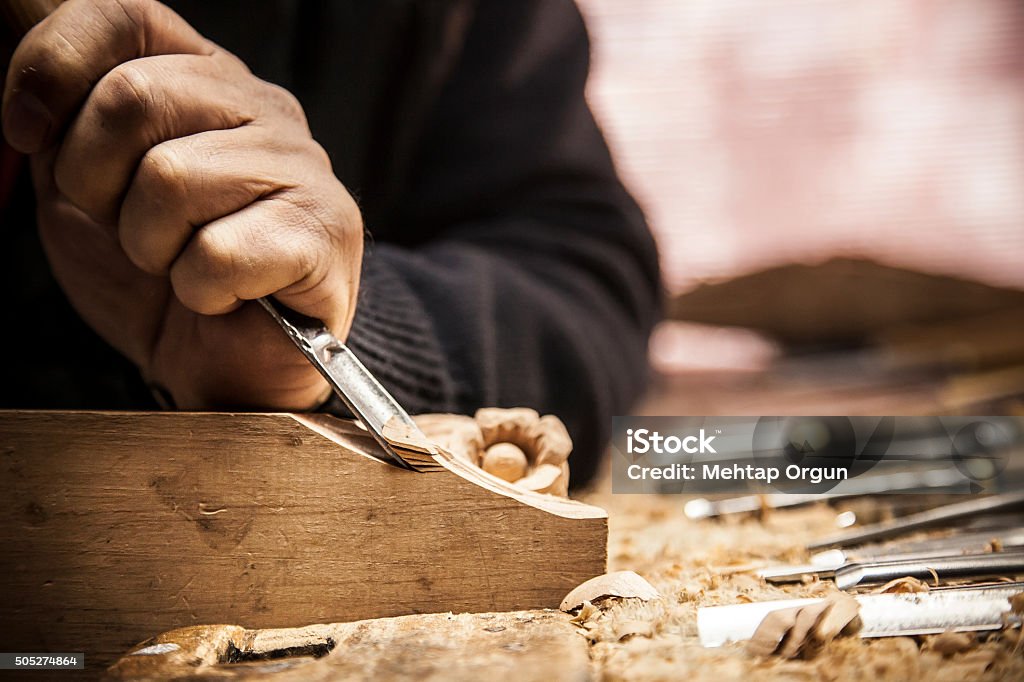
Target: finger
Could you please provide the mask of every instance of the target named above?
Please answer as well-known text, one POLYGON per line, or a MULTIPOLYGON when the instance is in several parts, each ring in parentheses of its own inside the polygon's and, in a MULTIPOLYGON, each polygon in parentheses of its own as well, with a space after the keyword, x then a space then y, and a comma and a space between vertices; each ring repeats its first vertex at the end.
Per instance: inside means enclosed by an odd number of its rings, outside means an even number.
POLYGON ((262 131, 244 128, 224 131, 212 131, 164 142, 148 151, 140 163, 121 206, 118 231, 123 250, 137 267, 152 274, 166 274, 197 228, 242 209, 254 202, 275 192, 287 191, 296 188, 301 171, 291 168, 287 154, 273 148, 262 131))
POLYGON ((30 31, 21 42, 11 59, 3 97, 3 130, 11 146, 24 153, 35 153, 51 145, 67 125, 95 84, 109 71, 119 64, 142 57, 166 54, 211 54, 218 48, 203 38, 172 10, 154 0, 68 0, 30 31))
POLYGON ((205 131, 234 128, 249 122, 255 117, 255 99, 246 78, 225 78, 230 72, 214 56, 170 55, 140 59, 119 65, 105 75, 90 93, 79 114, 71 124, 58 153, 54 173, 57 186, 65 196, 95 220, 110 223, 116 221, 122 197, 140 161, 149 149, 165 141, 205 131))
MULTIPOLYGON (((357 290, 362 247, 362 233, 360 224, 338 225, 336 209, 314 205, 290 196, 297 192, 259 201, 231 215, 213 222, 197 231, 170 269, 170 279, 177 298, 187 307, 199 313, 214 315, 232 311, 245 301, 272 294, 284 304, 302 313, 323 320, 334 333, 344 338, 357 290)), ((326 196, 331 192, 308 189, 301 196, 326 196)), ((339 183, 334 193, 345 193, 339 183)))

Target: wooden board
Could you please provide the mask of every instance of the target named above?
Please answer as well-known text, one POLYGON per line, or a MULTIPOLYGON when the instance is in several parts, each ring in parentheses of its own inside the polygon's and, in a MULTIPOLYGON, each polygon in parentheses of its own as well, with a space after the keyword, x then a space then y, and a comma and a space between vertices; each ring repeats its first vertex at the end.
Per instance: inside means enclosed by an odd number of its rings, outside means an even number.
POLYGON ((8 651, 85 651, 89 665, 108 665, 133 644, 162 631, 193 624, 234 623, 248 628, 287 627, 427 612, 474 612, 556 607, 571 587, 605 570, 607 518, 601 509, 514 488, 472 466, 440 456, 438 468, 426 473, 405 471, 376 459, 377 446, 366 433, 347 421, 279 414, 37 412, 0 412, 0 459, 3 487, 0 497, 0 572, 4 581, 0 613, 0 634, 8 651))
POLYGON ((123 680, 168 679, 184 680, 201 679, 273 680, 279 681, 415 679, 420 680, 505 680, 546 682, 591 680, 592 676, 587 642, 565 613, 547 610, 503 613, 417 615, 287 629, 249 630, 236 626, 199 626, 165 633, 146 642, 118 661, 109 672, 110 678, 123 680))

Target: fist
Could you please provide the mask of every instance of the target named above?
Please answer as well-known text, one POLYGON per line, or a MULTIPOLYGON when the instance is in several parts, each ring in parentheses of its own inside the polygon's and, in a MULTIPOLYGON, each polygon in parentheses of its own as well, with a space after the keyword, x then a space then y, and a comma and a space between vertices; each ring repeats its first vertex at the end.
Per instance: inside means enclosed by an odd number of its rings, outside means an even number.
POLYGON ((354 313, 363 246, 363 227, 357 205, 333 173, 328 156, 312 138, 302 108, 290 93, 251 74, 242 62, 199 34, 168 8, 150 0, 69 0, 25 36, 11 59, 3 96, 3 131, 10 145, 30 155, 41 240, 55 276, 80 315, 106 340, 138 365, 144 376, 168 389, 178 405, 185 408, 242 407, 300 410, 314 407, 330 395, 327 385, 253 299, 270 295, 297 311, 323 320, 340 339, 346 338, 354 313))

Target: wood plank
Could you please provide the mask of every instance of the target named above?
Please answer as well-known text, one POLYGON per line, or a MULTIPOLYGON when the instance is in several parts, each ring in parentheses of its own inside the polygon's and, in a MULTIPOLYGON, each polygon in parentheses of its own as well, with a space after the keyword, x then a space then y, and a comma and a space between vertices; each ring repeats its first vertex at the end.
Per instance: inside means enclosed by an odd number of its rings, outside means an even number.
POLYGON ((535 610, 505 613, 416 615, 287 629, 249 630, 236 626, 200 626, 166 633, 143 643, 111 667, 109 677, 124 680, 155 679, 270 679, 278 681, 413 679, 422 680, 506 680, 548 682, 589 680, 592 676, 587 643, 563 612, 535 610))
POLYGON ((555 607, 572 586, 604 572, 608 520, 601 509, 518 489, 451 457, 437 457, 440 466, 428 473, 407 472, 375 458, 376 443, 349 421, 279 414, 40 412, 0 411, 0 455, 4 488, 0 503, 0 571, 5 577, 5 594, 0 606, 0 633, 10 651, 85 651, 89 665, 108 665, 133 644, 160 631, 200 623, 235 623, 249 628, 286 627, 428 612, 473 612, 555 607))

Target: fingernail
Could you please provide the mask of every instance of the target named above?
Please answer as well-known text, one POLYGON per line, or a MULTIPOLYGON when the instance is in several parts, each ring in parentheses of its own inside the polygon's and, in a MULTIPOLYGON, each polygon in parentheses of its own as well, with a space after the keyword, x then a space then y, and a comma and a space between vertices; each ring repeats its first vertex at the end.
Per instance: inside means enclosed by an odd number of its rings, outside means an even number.
POLYGON ((29 153, 40 151, 50 130, 52 122, 52 116, 43 103, 35 96, 29 92, 22 90, 13 93, 9 102, 4 121, 4 131, 9 144, 20 152, 29 153))

